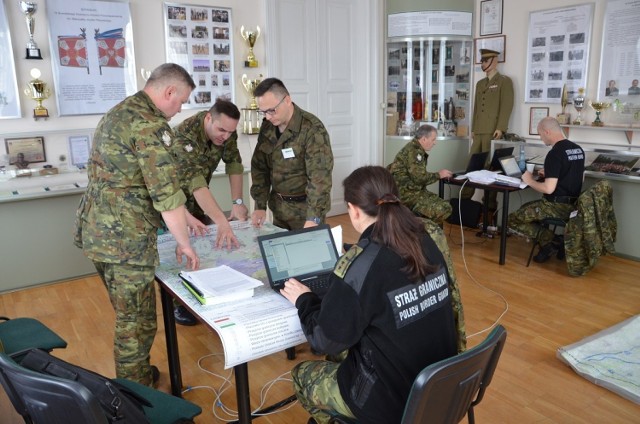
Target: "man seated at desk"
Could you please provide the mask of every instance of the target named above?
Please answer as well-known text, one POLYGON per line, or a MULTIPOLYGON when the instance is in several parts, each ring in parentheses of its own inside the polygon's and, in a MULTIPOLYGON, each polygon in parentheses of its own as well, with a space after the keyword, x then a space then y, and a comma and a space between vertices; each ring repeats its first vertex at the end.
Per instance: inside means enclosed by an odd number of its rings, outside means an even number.
POLYGON ((449 202, 441 198, 436 194, 428 191, 427 186, 436 182, 443 178, 452 178, 452 172, 446 169, 442 169, 437 172, 431 172, 427 171, 428 152, 435 146, 437 134, 436 128, 430 125, 423 125, 418 128, 413 139, 402 148, 388 168, 393 176, 395 181, 398 186, 401 200, 413 212, 440 224, 452 214, 452 208, 449 202))
MULTIPOLYGON (((537 126, 540 137, 544 144, 551 147, 545 158, 544 167, 538 174, 545 179, 536 181, 531 173, 526 170, 521 179, 532 188, 544 195, 542 199, 529 202, 523 205, 516 211, 510 214, 508 218, 509 228, 519 234, 525 235, 531 239, 535 238, 539 228, 537 222, 545 218, 553 217, 568 220, 571 212, 575 207, 575 203, 581 191, 584 173, 584 151, 580 146, 566 139, 557 120, 552 117, 545 117, 537 126)), ((555 237, 553 232, 549 229, 545 229, 540 238, 541 249, 533 260, 539 263, 545 262, 555 253, 560 260, 564 257, 564 243, 561 236, 555 237)))

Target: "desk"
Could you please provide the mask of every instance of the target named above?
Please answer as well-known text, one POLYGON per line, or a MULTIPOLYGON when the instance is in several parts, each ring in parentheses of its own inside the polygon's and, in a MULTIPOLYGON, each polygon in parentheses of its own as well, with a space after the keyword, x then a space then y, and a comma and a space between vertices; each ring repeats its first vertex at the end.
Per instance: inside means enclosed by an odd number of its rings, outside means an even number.
MULTIPOLYGON (((507 222, 509 211, 509 194, 512 192, 522 190, 518 187, 514 187, 498 184, 492 184, 488 185, 475 183, 465 179, 460 180, 452 179, 439 179, 439 197, 444 198, 444 184, 459 186, 465 185, 465 187, 470 187, 482 189, 488 191, 493 191, 502 193, 502 213, 500 237, 500 243, 499 264, 504 266, 505 262, 507 237, 508 227, 507 222)), ((488 196, 484 196, 483 215, 483 230, 487 228, 488 224, 487 209, 488 211, 488 196)))
POLYGON ((175 260, 175 241, 169 233, 158 237, 158 248, 161 264, 156 270, 156 280, 160 286, 172 395, 181 396, 182 384, 176 328, 173 312, 173 297, 191 311, 197 319, 220 336, 224 349, 225 369, 234 368, 238 406, 239 422, 243 424, 251 422, 251 410, 249 396, 248 361, 293 347, 306 341, 301 328, 296 308, 283 297, 268 287, 265 270, 256 240, 257 235, 270 233, 281 230, 267 222, 261 229, 255 229, 247 222, 232 222, 232 227, 242 246, 234 251, 215 249, 215 226, 210 226, 211 233, 204 237, 191 238, 191 242, 200 257, 202 269, 225 264, 262 281, 265 285, 255 290, 254 297, 226 304, 203 306, 184 287, 178 275, 181 268, 175 260))

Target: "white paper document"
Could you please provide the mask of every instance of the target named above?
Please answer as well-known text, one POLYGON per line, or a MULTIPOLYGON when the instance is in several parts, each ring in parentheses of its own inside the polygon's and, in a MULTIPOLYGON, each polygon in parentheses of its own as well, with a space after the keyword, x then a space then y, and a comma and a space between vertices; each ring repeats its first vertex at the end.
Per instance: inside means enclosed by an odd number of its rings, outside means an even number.
POLYGON ((183 271, 179 274, 187 279, 205 294, 212 296, 223 296, 238 291, 253 289, 262 285, 261 281, 248 276, 225 265, 212 268, 208 268, 190 272, 183 271))
MULTIPOLYGON (((177 263, 175 256, 175 239, 169 234, 164 234, 158 237, 158 248, 161 264, 156 270, 156 276, 170 292, 193 310, 197 316, 218 334, 223 345, 226 369, 304 343, 306 339, 302 331, 295 306, 265 284, 260 284, 254 291, 253 297, 215 305, 202 305, 186 288, 179 276, 183 265, 177 263)), ((227 272, 228 268, 262 282, 267 282, 266 273, 256 239, 258 235, 267 234, 282 230, 268 223, 259 228, 255 228, 248 222, 231 221, 232 228, 241 243, 239 248, 231 250, 215 248, 215 242, 217 230, 215 225, 209 226, 210 232, 207 236, 191 237, 190 241, 200 258, 203 269, 201 275, 208 275, 212 271, 228 277, 225 281, 233 281, 235 277, 227 272)))

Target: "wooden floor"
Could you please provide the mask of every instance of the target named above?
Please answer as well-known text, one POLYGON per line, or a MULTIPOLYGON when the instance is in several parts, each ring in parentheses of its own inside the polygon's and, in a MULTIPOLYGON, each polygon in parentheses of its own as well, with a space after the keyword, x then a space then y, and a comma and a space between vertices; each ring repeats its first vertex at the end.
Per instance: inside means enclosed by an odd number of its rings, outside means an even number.
MULTIPOLYGON (((526 260, 531 245, 521 238, 509 237, 506 265, 498 266, 499 239, 478 238, 472 230, 464 230, 464 249, 460 227, 445 226, 460 283, 470 347, 477 344, 486 336, 486 330, 499 319, 508 331, 507 343, 491 386, 476 412, 477 423, 484 423, 640 423, 640 406, 583 379, 556 358, 557 347, 570 344, 640 313, 640 263, 611 256, 602 258, 596 268, 582 278, 569 277, 564 263, 554 258, 544 265, 533 263, 527 269, 526 260)), ((0 314, 12 317, 29 316, 40 319, 69 342, 68 348, 54 351, 57 356, 113 377, 112 349, 113 313, 106 294, 96 276, 74 280, 0 295, 0 314)), ((178 328, 183 382, 193 388, 183 396, 200 405, 205 412, 196 419, 197 423, 224 422, 232 417, 224 414, 221 407, 215 407, 215 413, 222 419, 214 418, 214 405, 235 409, 235 386, 223 385, 230 374, 222 366, 222 349, 217 336, 199 326, 178 328)), ((307 345, 301 345, 295 361, 288 361, 283 352, 249 363, 252 407, 260 405, 261 390, 279 377, 285 381, 276 382, 266 395, 265 405, 270 405, 293 394, 287 373, 297 361, 314 358, 307 345)), ((159 329, 152 352, 152 362, 161 369, 160 389, 169 391, 164 333, 160 316, 159 329)), ((308 416, 297 403, 288 410, 258 419, 262 423, 306 423, 308 416)), ((0 422, 4 424, 21 423, 4 394, 0 394, 0 422)), ((358 237, 349 224, 347 215, 329 219, 332 225, 341 224, 345 232, 343 241, 352 242, 358 237)))

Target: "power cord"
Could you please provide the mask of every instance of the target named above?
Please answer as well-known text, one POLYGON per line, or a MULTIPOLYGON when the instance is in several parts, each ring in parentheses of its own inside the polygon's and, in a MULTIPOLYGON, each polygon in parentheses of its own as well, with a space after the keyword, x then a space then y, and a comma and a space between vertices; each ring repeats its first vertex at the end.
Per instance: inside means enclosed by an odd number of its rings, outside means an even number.
MULTIPOLYGON (((505 297, 498 292, 483 285, 476 280, 473 276, 469 270, 466 260, 465 253, 465 242, 464 231, 462 223, 462 219, 459 224, 461 237, 462 241, 461 246, 462 246, 461 251, 463 261, 466 273, 471 279, 475 283, 480 287, 496 295, 501 298, 505 306, 503 311, 495 321, 488 327, 470 335, 467 335, 467 339, 474 337, 489 331, 495 327, 500 321, 507 312, 509 308, 509 304, 505 297)), ((459 216, 461 216, 461 201, 458 205, 459 212, 459 216)), ((462 190, 466 184, 468 180, 462 184, 461 189, 462 190)), ((507 231, 504 228, 503 231, 507 231)))

